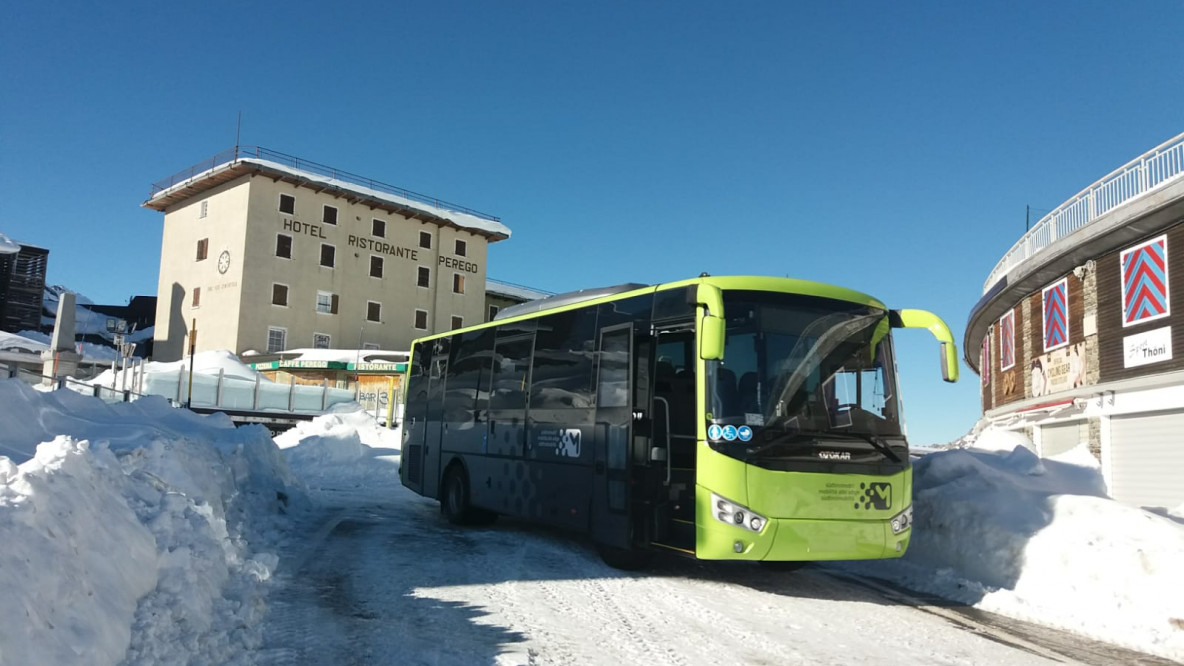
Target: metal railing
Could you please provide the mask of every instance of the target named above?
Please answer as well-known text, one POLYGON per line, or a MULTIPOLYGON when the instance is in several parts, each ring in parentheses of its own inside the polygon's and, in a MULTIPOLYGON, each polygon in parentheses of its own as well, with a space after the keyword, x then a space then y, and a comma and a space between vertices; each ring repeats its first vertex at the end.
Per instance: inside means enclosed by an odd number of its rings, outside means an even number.
POLYGON ((176 185, 217 167, 243 159, 267 160, 284 166, 396 196, 415 202, 470 215, 483 219, 500 223, 500 218, 474 209, 452 203, 321 164, 257 146, 236 146, 179 172, 168 178, 151 185, 149 199, 176 185))
POLYGON ((1138 157, 1095 182, 1039 220, 1002 258, 988 276, 983 289, 984 295, 1008 273, 1060 239, 1088 225, 1115 208, 1147 194, 1184 175, 1184 134, 1180 134, 1138 157))
POLYGON ((17 366, 0 363, 0 379, 18 379, 30 385, 52 387, 57 390, 66 389, 82 394, 92 396, 109 403, 124 402, 130 402, 140 398, 144 395, 131 389, 121 388, 114 388, 82 381, 69 377, 50 377, 17 366))

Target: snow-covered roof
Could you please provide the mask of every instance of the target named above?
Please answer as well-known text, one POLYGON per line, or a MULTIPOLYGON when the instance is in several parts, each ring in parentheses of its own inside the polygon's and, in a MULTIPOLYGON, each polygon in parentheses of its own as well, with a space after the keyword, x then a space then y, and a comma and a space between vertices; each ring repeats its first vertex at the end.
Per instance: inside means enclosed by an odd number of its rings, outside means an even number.
MULTIPOLYGON (((227 160, 154 192, 144 206, 161 210, 182 191, 192 188, 201 181, 245 164, 279 172, 306 181, 345 191, 412 210, 498 240, 511 237, 510 229, 492 216, 486 216, 470 210, 463 211, 448 207, 443 201, 434 200, 435 204, 413 198, 419 195, 374 181, 358 177, 333 169, 325 169, 342 177, 329 176, 268 159, 257 157, 243 156, 241 151, 227 154, 227 160), (396 193, 392 190, 407 192, 405 196, 396 193), (369 185, 361 184, 358 180, 367 181, 369 185)), ((264 150, 261 154, 273 154, 281 158, 288 156, 264 150)), ((319 166, 314 163, 292 158, 294 162, 319 166)), ((210 186, 219 184, 211 181, 210 186)))
POLYGON ((405 361, 409 356, 409 352, 405 351, 376 350, 372 349, 337 349, 301 348, 286 350, 276 354, 285 360, 338 362, 343 363, 395 361, 405 361))
POLYGON ((552 295, 552 292, 543 291, 509 283, 486 279, 486 293, 526 301, 530 301, 546 297, 552 295))
POLYGON ((12 240, 1 232, 0 234, 0 254, 14 254, 19 252, 21 248, 21 245, 12 240))
POLYGON ((39 353, 49 349, 48 345, 36 340, 27 337, 6 332, 0 330, 0 351, 31 353, 39 353))

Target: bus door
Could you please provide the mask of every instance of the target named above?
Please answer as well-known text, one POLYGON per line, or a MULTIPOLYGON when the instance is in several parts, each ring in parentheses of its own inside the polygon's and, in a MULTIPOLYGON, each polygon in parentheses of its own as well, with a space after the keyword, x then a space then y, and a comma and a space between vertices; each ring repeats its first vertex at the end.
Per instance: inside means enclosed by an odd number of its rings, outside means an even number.
POLYGON ((596 411, 593 444, 593 478, 591 518, 592 536, 595 541, 604 545, 620 548, 629 548, 633 545, 630 480, 631 467, 629 447, 633 413, 631 395, 633 324, 627 323, 601 329, 599 333, 598 348, 599 365, 596 388, 596 411))
POLYGON ((411 364, 406 389, 406 404, 404 410, 402 427, 404 432, 400 470, 401 481, 408 487, 421 495, 423 491, 423 456, 424 434, 427 406, 428 361, 430 357, 430 343, 420 343, 413 346, 411 364))
POLYGON ((649 475, 653 510, 653 526, 651 537, 654 544, 693 554, 695 541, 695 507, 696 417, 695 337, 693 330, 683 329, 658 330, 654 356, 656 360, 653 375, 653 396, 651 414, 652 432, 649 475))
POLYGON ((431 352, 427 381, 427 399, 423 446, 423 481, 422 494, 427 497, 438 498, 442 437, 444 431, 443 422, 443 413, 445 393, 445 380, 448 370, 450 338, 440 338, 430 342, 431 352))

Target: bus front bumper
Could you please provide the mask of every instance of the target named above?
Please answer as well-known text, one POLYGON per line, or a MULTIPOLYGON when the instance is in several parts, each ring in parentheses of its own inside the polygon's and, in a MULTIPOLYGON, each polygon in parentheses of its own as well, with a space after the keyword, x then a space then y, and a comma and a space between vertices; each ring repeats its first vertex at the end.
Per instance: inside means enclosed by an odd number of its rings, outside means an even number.
POLYGON ((821 520, 772 518, 759 533, 713 520, 701 521, 696 530, 696 556, 700 559, 719 560, 792 561, 850 560, 900 558, 907 550, 911 534, 911 527, 894 534, 890 520, 821 520))

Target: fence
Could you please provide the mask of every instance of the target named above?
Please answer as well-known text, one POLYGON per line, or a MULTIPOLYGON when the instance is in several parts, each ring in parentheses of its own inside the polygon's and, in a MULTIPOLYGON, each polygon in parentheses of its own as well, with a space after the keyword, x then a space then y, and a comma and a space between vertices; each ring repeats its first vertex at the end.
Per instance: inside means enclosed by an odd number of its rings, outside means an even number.
POLYGON ((129 402, 144 395, 128 388, 114 388, 98 384, 89 383, 68 377, 49 377, 14 365, 0 364, 0 376, 12 379, 18 379, 35 386, 51 386, 57 389, 66 389, 79 393, 92 396, 109 403, 129 402))
POLYGON ((258 375, 254 381, 235 377, 227 377, 222 370, 218 375, 190 374, 183 366, 178 372, 148 373, 140 375, 140 390, 120 389, 84 382, 68 377, 52 378, 15 366, 0 364, 0 377, 19 379, 33 385, 51 386, 97 397, 107 402, 127 402, 149 395, 160 395, 179 405, 198 407, 261 411, 320 413, 337 404, 355 401, 355 391, 328 387, 327 379, 321 386, 298 385, 294 382, 284 385, 262 380, 258 375))
POLYGON ((1088 225, 1115 208, 1147 194, 1179 178, 1184 175, 1184 134, 1180 134, 1107 175, 1082 191, 1039 220, 1002 258, 988 276, 983 289, 984 294, 1012 270, 1062 238, 1088 225))

